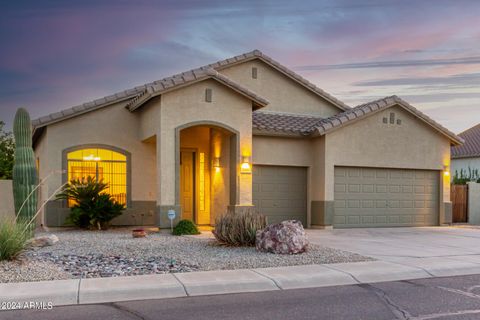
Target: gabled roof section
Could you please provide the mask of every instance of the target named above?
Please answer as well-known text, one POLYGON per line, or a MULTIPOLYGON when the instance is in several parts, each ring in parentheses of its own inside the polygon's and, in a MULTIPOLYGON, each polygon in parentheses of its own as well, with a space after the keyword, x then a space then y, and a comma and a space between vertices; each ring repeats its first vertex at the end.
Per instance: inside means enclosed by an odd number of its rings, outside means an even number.
POLYGON ((35 129, 105 107, 113 104, 132 99, 135 100, 128 103, 129 109, 133 111, 138 108, 141 104, 149 99, 149 94, 153 94, 156 92, 165 92, 194 81, 190 77, 201 77, 213 70, 217 71, 216 76, 208 75, 244 95, 250 96, 257 106, 261 106, 265 104, 266 100, 224 76, 217 72, 221 70, 230 66, 255 59, 259 59, 316 94, 328 101, 342 110, 349 110, 350 108, 345 104, 327 93, 296 73, 264 54, 258 50, 253 51, 220 61, 176 75, 142 85, 111 95, 85 103, 33 120, 32 124, 35 129))
POLYGON ((455 146, 451 148, 451 157, 455 159, 462 158, 476 157, 480 157, 480 124, 479 124, 459 134, 459 136, 465 140, 464 144, 459 146, 455 146))
POLYGON ((328 118, 322 119, 309 130, 316 130, 318 135, 323 135, 347 125, 350 124, 374 114, 377 112, 388 108, 397 105, 402 107, 416 117, 444 135, 451 140, 452 144, 456 145, 460 145, 464 143, 464 140, 412 106, 408 103, 395 95, 360 105, 347 111, 328 118))
POLYGON ((246 53, 210 64, 207 66, 219 71, 228 67, 251 60, 258 59, 262 61, 296 82, 332 104, 340 109, 345 111, 351 109, 349 106, 326 92, 290 69, 258 50, 253 50, 253 51, 246 53))
POLYGON ((213 79, 226 86, 247 98, 252 100, 254 109, 258 109, 267 105, 268 101, 251 91, 218 72, 212 68, 199 68, 156 81, 154 85, 149 86, 131 100, 126 106, 132 112, 142 106, 145 102, 154 97, 175 89, 190 85, 194 83, 208 79, 213 79))

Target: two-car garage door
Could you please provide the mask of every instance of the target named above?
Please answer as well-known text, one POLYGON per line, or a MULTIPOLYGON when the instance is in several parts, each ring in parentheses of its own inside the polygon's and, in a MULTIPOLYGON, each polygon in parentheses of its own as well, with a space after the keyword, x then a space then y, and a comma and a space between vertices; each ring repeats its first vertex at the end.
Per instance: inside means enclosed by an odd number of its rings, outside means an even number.
POLYGON ((395 169, 348 167, 335 167, 335 180, 334 191, 335 205, 334 228, 371 227, 416 226, 425 226, 438 225, 439 199, 439 171, 395 169))

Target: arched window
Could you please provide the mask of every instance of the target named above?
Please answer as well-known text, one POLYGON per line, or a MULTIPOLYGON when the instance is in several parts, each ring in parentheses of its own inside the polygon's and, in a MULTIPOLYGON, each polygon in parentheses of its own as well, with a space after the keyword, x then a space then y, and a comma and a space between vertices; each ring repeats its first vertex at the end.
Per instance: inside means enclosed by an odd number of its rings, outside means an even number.
POLYGON ((86 148, 73 151, 67 153, 67 171, 68 181, 75 179, 80 179, 88 177, 93 177, 98 181, 102 180, 109 186, 106 192, 112 195, 113 198, 120 203, 127 205, 127 155, 112 150, 100 148, 86 148))

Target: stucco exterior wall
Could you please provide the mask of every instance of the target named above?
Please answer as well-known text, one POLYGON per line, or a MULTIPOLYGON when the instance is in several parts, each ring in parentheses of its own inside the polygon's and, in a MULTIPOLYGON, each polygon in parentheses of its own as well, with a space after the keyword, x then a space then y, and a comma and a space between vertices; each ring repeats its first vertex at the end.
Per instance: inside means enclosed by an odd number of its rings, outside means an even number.
MULTIPOLYGON (((252 146, 252 105, 250 100, 213 80, 207 80, 164 94, 161 101, 161 111, 159 131, 157 135, 157 150, 161 150, 157 155, 157 167, 160 168, 158 180, 157 198, 162 206, 178 205, 176 197, 176 173, 175 169, 176 157, 176 130, 180 127, 191 124, 214 123, 227 126, 238 132, 239 137, 239 156, 251 156, 252 146), (207 88, 212 89, 213 95, 212 102, 205 102, 205 92, 207 88)), ((251 205, 252 200, 251 189, 251 175, 239 174, 239 167, 237 167, 238 191, 237 205, 251 205)))
MULTIPOLYGON (((139 115, 128 111, 124 107, 124 102, 51 125, 48 128, 47 140, 48 150, 46 160, 49 170, 62 170, 62 151, 67 148, 87 144, 103 144, 113 146, 130 152, 132 156, 132 200, 155 200, 156 189, 155 184, 155 150, 153 144, 143 143, 138 139, 139 122, 139 115)), ((53 190, 61 184, 61 177, 56 175, 48 180, 48 189, 53 190)))
MULTIPOLYGON (((48 128, 49 127, 45 128, 36 145, 35 150, 35 157, 38 168, 38 175, 39 183, 42 181, 48 182, 49 178, 54 176, 61 177, 61 168, 54 170, 49 168, 48 160, 46 162, 48 151, 48 147, 47 145, 48 141, 47 137, 48 133, 48 128)), ((39 187, 38 198, 38 208, 42 205, 43 201, 47 200, 50 194, 48 191, 48 184, 39 187)), ((45 225, 44 216, 44 210, 42 210, 36 219, 36 223, 37 227, 45 225)))
MULTIPOLYGON (((381 111, 363 120, 327 134, 325 138, 325 190, 324 201, 334 201, 334 166, 347 166, 438 170, 439 174, 450 167, 450 142, 448 138, 440 134, 407 111, 400 107, 394 107, 381 111), (392 111, 397 119, 401 119, 401 125, 382 122, 384 117, 389 118, 392 111)), ((440 197, 443 201, 440 206, 442 212, 443 203, 450 203, 450 190, 449 177, 441 175, 440 197)))
POLYGON ((475 182, 469 182, 468 185, 468 223, 474 225, 480 225, 480 184, 475 182))
MULTIPOLYGON (((46 133, 39 141, 35 148, 35 153, 40 161, 40 178, 44 177, 54 171, 61 171, 63 159, 62 152, 68 148, 88 144, 99 144, 112 146, 128 151, 131 155, 131 200, 134 205, 140 205, 142 218, 146 215, 153 217, 154 212, 148 208, 148 203, 155 202, 156 198, 156 180, 155 144, 141 142, 138 135, 140 118, 138 114, 132 113, 124 108, 124 103, 120 103, 56 123, 49 125, 46 133)), ((43 199, 52 194, 62 183, 62 174, 53 173, 47 180, 41 191, 43 199)), ((53 211, 61 204, 51 203, 45 209, 53 211)), ((117 219, 119 224, 131 224, 124 218, 128 216, 127 212, 122 219, 117 219)), ((58 222, 52 223, 62 225, 63 218, 59 218, 58 222)), ((43 223, 47 225, 45 215, 41 215, 43 223)), ((62 212, 63 216, 69 212, 62 212)), ((135 224, 141 224, 140 220, 135 224)))
POLYGON ((272 165, 299 166, 311 166, 313 162, 313 156, 311 150, 312 143, 310 139, 287 138, 279 137, 257 136, 253 136, 253 164, 272 165))
POLYGON ((304 87, 263 62, 259 60, 254 60, 239 64, 230 67, 220 70, 221 73, 253 91, 269 101, 270 104, 260 110, 292 113, 317 115, 323 117, 328 117, 336 114, 342 111, 330 103, 304 87), (257 79, 252 79, 252 67, 257 68, 257 79))
POLYGON ((160 104, 161 97, 156 97, 152 99, 152 102, 146 105, 138 112, 137 112, 139 119, 138 136, 141 141, 152 138, 157 134, 158 128, 160 121, 160 108, 156 106, 160 104))
POLYGON ((13 219, 15 216, 14 205, 12 180, 0 180, 0 221, 3 219, 13 219))

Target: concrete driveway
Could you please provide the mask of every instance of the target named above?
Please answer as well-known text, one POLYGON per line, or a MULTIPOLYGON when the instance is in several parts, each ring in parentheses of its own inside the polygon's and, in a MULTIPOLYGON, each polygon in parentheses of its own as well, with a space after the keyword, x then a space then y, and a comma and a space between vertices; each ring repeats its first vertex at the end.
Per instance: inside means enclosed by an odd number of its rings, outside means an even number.
POLYGON ((478 270, 480 266, 480 228, 462 227, 423 227, 421 228, 383 228, 359 229, 307 230, 308 235, 311 242, 316 244, 352 252, 371 257, 380 260, 427 269, 437 266, 449 266, 453 269, 462 268, 460 269, 470 268, 478 270))

